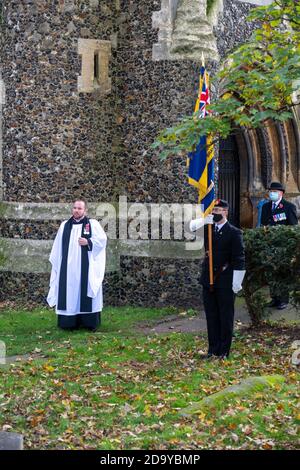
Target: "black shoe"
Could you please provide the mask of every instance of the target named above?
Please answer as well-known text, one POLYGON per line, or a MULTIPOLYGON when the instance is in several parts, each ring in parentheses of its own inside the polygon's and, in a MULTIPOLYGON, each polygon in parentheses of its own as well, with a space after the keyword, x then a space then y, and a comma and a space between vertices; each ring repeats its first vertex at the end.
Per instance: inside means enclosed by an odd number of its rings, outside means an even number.
POLYGON ((217 357, 220 359, 218 360, 225 361, 227 360, 229 356, 227 355, 222 355, 217 357))
POLYGON ((279 303, 278 300, 272 299, 270 303, 266 305, 270 308, 277 307, 279 303))
POLYGON ((285 309, 288 305, 288 304, 284 302, 279 302, 281 303, 277 304, 277 308, 278 310, 282 310, 285 309))
POLYGON ((78 330, 78 327, 63 327, 59 326, 60 329, 66 331, 74 331, 78 330))
POLYGON ((217 357, 216 356, 210 353, 206 353, 208 354, 204 354, 200 355, 200 360, 209 360, 215 358, 213 357, 217 357))

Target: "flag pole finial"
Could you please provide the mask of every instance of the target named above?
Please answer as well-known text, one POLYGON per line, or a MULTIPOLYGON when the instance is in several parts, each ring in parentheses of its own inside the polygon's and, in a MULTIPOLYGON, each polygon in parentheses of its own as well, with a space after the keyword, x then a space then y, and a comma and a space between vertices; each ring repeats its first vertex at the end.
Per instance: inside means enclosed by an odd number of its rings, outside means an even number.
POLYGON ((205 60, 203 50, 202 53, 202 66, 205 67, 205 60))

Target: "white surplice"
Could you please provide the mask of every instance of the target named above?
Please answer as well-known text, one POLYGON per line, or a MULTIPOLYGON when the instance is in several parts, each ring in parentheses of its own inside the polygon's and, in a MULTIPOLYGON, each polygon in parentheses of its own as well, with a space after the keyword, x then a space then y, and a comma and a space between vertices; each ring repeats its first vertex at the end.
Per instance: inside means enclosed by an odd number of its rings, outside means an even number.
POLYGON ((90 219, 91 229, 92 235, 91 239, 92 243, 92 250, 88 252, 89 261, 88 282, 88 288, 87 295, 92 298, 92 312, 80 312, 81 268, 81 247, 78 242, 82 232, 82 224, 73 224, 70 236, 67 265, 67 278, 66 311, 57 310, 59 278, 62 256, 62 237, 65 224, 67 221, 62 222, 55 238, 49 259, 52 267, 50 282, 50 287, 47 299, 48 304, 52 307, 56 306, 56 313, 63 315, 74 315, 78 314, 100 312, 103 306, 102 284, 105 272, 106 250, 106 246, 107 238, 105 233, 98 221, 94 219, 90 219))

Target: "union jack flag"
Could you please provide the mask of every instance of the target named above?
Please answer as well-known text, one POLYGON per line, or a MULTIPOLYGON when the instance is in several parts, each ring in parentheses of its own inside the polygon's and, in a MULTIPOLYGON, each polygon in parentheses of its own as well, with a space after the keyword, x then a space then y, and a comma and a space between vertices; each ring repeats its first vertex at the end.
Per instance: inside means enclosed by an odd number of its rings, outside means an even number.
MULTIPOLYGON (((214 152, 211 136, 201 136, 195 151, 188 154, 188 180, 191 185, 197 187, 199 194, 199 203, 203 205, 203 213, 204 217, 211 212, 213 206, 215 201, 214 182, 214 152)), ((209 78, 204 66, 202 66, 200 72, 199 92, 195 107, 195 113, 198 113, 199 118, 205 118, 209 113, 206 106, 210 103, 209 84, 209 78)))
POLYGON ((209 113, 207 109, 206 108, 207 104, 210 104, 210 96, 208 82, 208 75, 204 68, 204 67, 201 68, 200 77, 200 84, 201 88, 199 90, 199 95, 196 104, 195 108, 195 112, 199 111, 199 117, 204 118, 209 113), (201 84, 201 80, 202 82, 202 87, 201 84))

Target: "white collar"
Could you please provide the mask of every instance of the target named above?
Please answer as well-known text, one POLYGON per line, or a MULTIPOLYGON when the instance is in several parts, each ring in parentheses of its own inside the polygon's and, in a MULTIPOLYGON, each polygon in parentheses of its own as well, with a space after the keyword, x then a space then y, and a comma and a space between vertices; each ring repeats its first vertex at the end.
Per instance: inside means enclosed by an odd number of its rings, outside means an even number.
POLYGON ((79 219, 75 219, 73 216, 73 220, 78 223, 82 221, 83 220, 85 216, 83 216, 79 219))
POLYGON ((220 231, 223 226, 227 223, 227 219, 226 218, 225 222, 224 222, 220 224, 215 224, 216 227, 218 227, 218 231, 220 231))
MULTIPOLYGON (((275 207, 277 207, 280 203, 282 199, 282 197, 277 201, 275 203, 275 207)), ((275 201, 272 201, 272 208, 273 206, 273 202, 275 201)))

